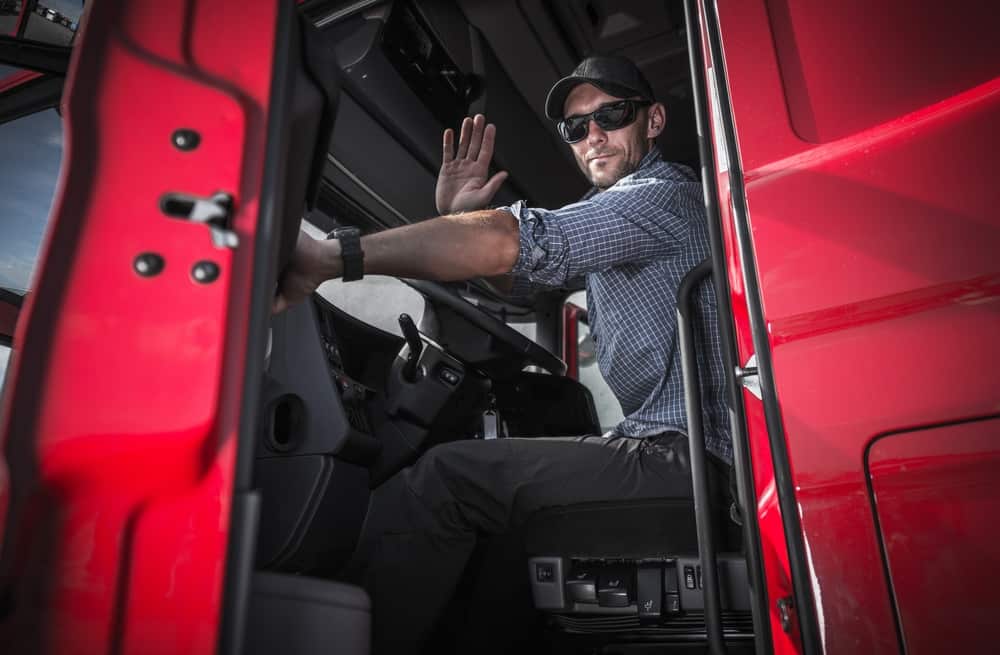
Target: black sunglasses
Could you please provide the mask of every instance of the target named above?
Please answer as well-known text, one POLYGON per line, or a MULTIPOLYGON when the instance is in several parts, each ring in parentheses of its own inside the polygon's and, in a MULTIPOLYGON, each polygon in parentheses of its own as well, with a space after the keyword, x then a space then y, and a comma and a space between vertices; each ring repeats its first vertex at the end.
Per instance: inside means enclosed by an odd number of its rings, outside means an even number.
POLYGON ((626 99, 603 105, 591 113, 583 115, 567 117, 558 122, 557 128, 564 141, 568 143, 575 143, 580 141, 588 135, 589 129, 589 121, 593 120, 602 130, 615 130, 620 129, 634 122, 637 114, 637 108, 651 105, 652 101, 642 100, 630 100, 626 99))

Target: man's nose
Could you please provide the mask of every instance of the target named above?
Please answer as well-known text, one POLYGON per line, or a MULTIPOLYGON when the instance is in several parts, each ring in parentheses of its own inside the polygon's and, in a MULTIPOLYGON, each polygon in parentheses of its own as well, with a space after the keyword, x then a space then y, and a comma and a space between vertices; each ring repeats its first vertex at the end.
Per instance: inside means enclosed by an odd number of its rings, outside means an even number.
POLYGON ((599 127, 596 122, 591 119, 588 122, 588 132, 587 139, 588 145, 595 145, 607 141, 607 136, 604 130, 599 127))

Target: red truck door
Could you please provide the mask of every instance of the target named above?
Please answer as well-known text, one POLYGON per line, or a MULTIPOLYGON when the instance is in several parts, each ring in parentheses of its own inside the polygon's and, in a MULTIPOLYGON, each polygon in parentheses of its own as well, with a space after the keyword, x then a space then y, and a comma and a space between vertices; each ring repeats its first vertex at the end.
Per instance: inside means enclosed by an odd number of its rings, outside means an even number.
POLYGON ((755 0, 702 8, 708 38, 715 41, 710 58, 717 169, 741 365, 755 355, 761 398, 745 393, 760 522, 777 494, 788 541, 788 555, 805 653, 931 653, 995 651, 991 629, 999 604, 994 590, 1000 585, 1000 499, 995 490, 1000 453, 997 363, 1000 359, 1000 225, 995 163, 1000 141, 1000 41, 995 37, 996 3, 972 2, 930 8, 907 2, 794 2, 755 0))
POLYGON ((238 652, 255 538, 257 499, 250 488, 250 448, 240 448, 255 427, 255 408, 279 253, 293 244, 306 195, 316 179, 308 173, 330 122, 316 84, 304 105, 291 102, 302 87, 302 46, 293 2, 232 2, 225 0, 207 3, 89 2, 76 38, 61 105, 64 145, 62 174, 32 290, 21 308, 2 401, 3 472, 1 479, 0 642, 7 653, 195 653, 238 652))

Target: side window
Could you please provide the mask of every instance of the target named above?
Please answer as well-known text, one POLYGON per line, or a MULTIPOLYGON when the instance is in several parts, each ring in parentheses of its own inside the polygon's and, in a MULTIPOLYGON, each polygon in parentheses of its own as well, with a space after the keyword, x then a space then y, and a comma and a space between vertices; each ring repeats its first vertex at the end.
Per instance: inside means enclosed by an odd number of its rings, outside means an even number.
MULTIPOLYGON (((607 430, 612 428, 623 419, 623 413, 617 399, 601 375, 597 361, 596 351, 587 325, 581 322, 578 326, 578 343, 579 381, 591 391, 602 429, 607 430)), ((574 304, 586 309, 586 293, 581 290, 570 295, 565 302, 574 304)))
MULTIPOLYGON (((39 251, 47 224, 60 169, 62 152, 62 127, 61 118, 54 109, 47 109, 0 124, 0 142, 4 145, 0 158, 0 287, 4 292, 0 297, 14 295, 22 298, 31 288, 39 251)), ((4 379, 12 345, 13 329, 10 334, 0 335, 0 387, 4 379)))
MULTIPOLYGON (((345 283, 339 279, 326 282, 319 287, 318 291, 321 296, 348 314, 368 324, 401 337, 403 336, 398 323, 398 318, 401 313, 407 313, 418 325, 423 313, 424 299, 418 292, 395 278, 382 276, 367 276, 360 280, 345 283)), ((320 239, 324 238, 324 232, 304 220, 302 227, 312 237, 320 239)))
POLYGON ((21 11, 23 0, 0 0, 0 35, 14 35, 18 22, 19 15, 21 11))
POLYGON ((25 39, 63 46, 72 44, 78 31, 80 18, 83 12, 84 0, 40 0, 31 6, 26 0, 0 0, 0 34, 21 37, 25 39), (26 10, 30 12, 22 20, 22 13, 26 10))

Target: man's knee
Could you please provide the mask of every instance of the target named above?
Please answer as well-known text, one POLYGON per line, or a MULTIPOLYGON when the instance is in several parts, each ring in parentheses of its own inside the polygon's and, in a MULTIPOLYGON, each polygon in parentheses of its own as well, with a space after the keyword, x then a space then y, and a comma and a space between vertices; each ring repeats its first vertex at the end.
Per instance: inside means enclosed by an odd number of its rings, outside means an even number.
POLYGON ((445 479, 481 478, 485 471, 506 465, 506 452, 500 440, 461 440, 436 445, 421 456, 411 469, 425 475, 433 475, 445 479))
POLYGON ((403 475, 411 491, 418 496, 433 500, 455 496, 464 479, 474 474, 472 463, 475 459, 470 456, 468 442, 457 441, 437 445, 425 452, 403 475))
POLYGON ((508 468, 510 464, 506 448, 498 441, 466 440, 442 444, 429 449, 404 475, 412 493, 422 499, 427 507, 440 515, 457 513, 468 523, 479 529, 486 529, 507 512, 499 506, 505 506, 509 496, 511 483, 508 468))

